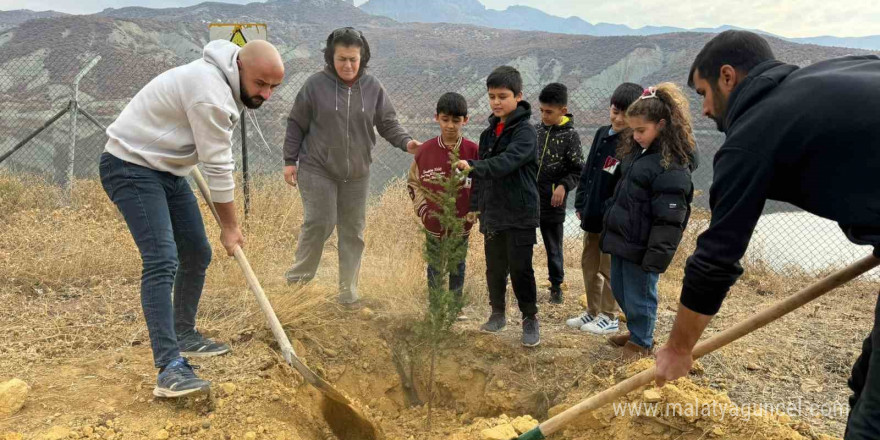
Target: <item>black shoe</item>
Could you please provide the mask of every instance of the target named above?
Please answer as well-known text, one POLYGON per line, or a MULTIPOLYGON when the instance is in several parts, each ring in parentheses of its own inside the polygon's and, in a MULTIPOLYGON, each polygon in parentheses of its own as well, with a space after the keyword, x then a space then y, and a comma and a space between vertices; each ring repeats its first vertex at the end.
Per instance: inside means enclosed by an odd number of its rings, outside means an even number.
POLYGON ((184 336, 178 340, 179 351, 182 356, 195 357, 209 357, 222 355, 230 351, 229 345, 206 338, 197 331, 194 331, 184 336))
POLYGON ((505 313, 501 312, 493 312, 490 316, 487 322, 483 324, 480 328, 481 331, 489 333, 496 333, 501 331, 506 328, 506 318, 505 313))
POLYGON ((524 318, 522 326, 523 324, 522 344, 527 347, 534 347, 540 344, 539 324, 536 316, 531 318, 524 318))
POLYGON ((550 303, 557 304, 563 304, 564 301, 563 296, 563 291, 559 285, 555 285, 550 287, 550 303))
POLYGON ((170 398, 179 397, 195 393, 205 392, 210 389, 210 382, 202 379, 198 378, 194 372, 195 367, 191 366, 185 358, 179 357, 168 364, 158 375, 157 380, 157 384, 153 391, 154 396, 159 397, 170 398))

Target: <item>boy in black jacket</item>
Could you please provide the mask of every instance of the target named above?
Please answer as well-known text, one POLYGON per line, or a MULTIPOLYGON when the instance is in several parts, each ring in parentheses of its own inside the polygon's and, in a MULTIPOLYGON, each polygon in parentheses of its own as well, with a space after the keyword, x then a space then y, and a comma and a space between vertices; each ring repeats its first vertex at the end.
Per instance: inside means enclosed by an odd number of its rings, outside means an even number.
POLYGON ((627 128, 626 117, 626 109, 642 95, 643 87, 633 83, 623 83, 616 88, 610 99, 609 115, 611 124, 599 128, 595 134, 585 165, 581 174, 575 201, 575 209, 584 233, 584 239, 581 263, 587 301, 587 310, 579 316, 565 321, 568 326, 592 333, 602 335, 618 332, 619 322, 617 315, 618 305, 613 295, 610 284, 610 255, 602 252, 599 246, 599 240, 603 227, 602 222, 605 203, 613 194, 617 180, 616 173, 619 161, 616 157, 616 151, 621 132, 627 128))
POLYGON ((536 182, 537 167, 536 134, 534 126, 530 124, 531 108, 528 102, 522 100, 522 81, 519 71, 507 65, 495 69, 487 79, 488 96, 493 114, 489 119, 489 127, 481 134, 479 144, 479 160, 459 161, 457 167, 462 170, 469 170, 472 181, 471 210, 480 213, 480 232, 485 235, 485 249, 488 287, 492 312, 488 321, 480 329, 486 332, 497 332, 506 328, 505 301, 508 272, 523 319, 522 345, 533 347, 540 343, 536 298, 536 284, 532 265, 533 247, 536 243, 536 229, 539 225, 539 201, 536 182))
POLYGON ((568 194, 577 184, 583 165, 583 156, 579 134, 575 131, 572 116, 568 111, 567 104, 568 95, 566 86, 560 83, 551 83, 546 86, 539 95, 541 122, 536 125, 538 148, 538 165, 537 184, 540 200, 540 229, 547 255, 550 287, 550 303, 561 304, 563 301, 562 284, 564 280, 564 264, 562 246, 566 205, 568 194))

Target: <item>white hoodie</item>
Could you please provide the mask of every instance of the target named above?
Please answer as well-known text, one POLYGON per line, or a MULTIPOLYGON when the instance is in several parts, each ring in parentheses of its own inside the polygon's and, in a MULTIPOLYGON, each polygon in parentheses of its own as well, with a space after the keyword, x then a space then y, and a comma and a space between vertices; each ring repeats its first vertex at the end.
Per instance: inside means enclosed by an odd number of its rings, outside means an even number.
POLYGON ((225 203, 233 201, 234 183, 233 173, 235 166, 232 149, 232 134, 244 107, 240 99, 239 69, 236 61, 240 47, 228 41, 217 40, 205 45, 203 58, 165 72, 156 77, 137 93, 107 130, 109 140, 104 150, 122 160, 142 166, 180 176, 187 176, 196 164, 201 162, 214 202, 225 203))

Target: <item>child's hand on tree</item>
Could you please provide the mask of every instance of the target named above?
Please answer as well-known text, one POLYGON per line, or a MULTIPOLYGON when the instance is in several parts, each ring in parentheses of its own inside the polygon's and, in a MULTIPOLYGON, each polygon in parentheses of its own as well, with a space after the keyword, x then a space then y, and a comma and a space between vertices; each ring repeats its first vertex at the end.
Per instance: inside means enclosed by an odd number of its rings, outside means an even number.
POLYGON ((456 163, 456 167, 458 170, 465 171, 469 170, 471 168, 469 164, 466 160, 460 160, 456 163))
POLYGON ((562 206, 564 199, 566 191, 563 185, 558 185, 554 191, 551 200, 551 207, 557 207, 562 206))

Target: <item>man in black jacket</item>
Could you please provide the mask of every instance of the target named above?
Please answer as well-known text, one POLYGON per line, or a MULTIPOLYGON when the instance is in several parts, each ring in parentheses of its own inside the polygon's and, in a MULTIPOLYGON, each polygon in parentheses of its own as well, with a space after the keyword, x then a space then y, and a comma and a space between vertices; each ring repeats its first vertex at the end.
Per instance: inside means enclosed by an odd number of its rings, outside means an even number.
MULTIPOLYGON (((880 119, 876 110, 880 99, 880 58, 873 56, 852 56, 828 60, 803 68, 776 61, 767 41, 752 32, 727 30, 710 40, 694 60, 688 83, 704 98, 703 113, 714 120, 727 137, 714 159, 714 181, 710 190, 711 224, 699 238, 696 250, 687 263, 678 315, 668 342, 657 354, 657 384, 686 375, 692 365, 692 349, 742 270, 740 262, 767 199, 787 201, 807 211, 838 222, 848 238, 856 244, 874 245, 874 256, 880 258, 880 185, 876 176, 880 166, 880 119)), ((845 439, 880 439, 880 307, 878 303, 873 330, 864 342, 862 352, 855 364, 849 384, 854 393, 845 439)))
POLYGON ((536 229, 539 225, 538 195, 536 182, 537 166, 537 136, 534 126, 530 124, 531 105, 522 99, 522 80, 519 72, 510 66, 501 66, 493 71, 487 79, 488 97, 493 114, 489 119, 489 125, 479 137, 479 160, 459 161, 456 168, 470 171, 472 182, 471 211, 479 212, 480 230, 485 236, 486 275, 492 312, 488 321, 481 327, 482 331, 493 333, 501 331, 506 327, 506 290, 508 273, 523 317, 522 345, 532 347, 540 343, 536 298, 536 285, 532 263, 533 248, 536 243, 536 229))

